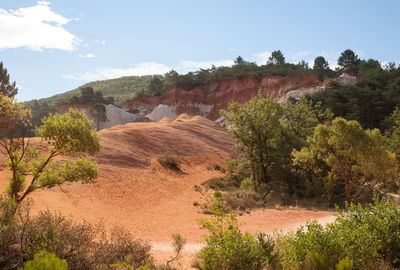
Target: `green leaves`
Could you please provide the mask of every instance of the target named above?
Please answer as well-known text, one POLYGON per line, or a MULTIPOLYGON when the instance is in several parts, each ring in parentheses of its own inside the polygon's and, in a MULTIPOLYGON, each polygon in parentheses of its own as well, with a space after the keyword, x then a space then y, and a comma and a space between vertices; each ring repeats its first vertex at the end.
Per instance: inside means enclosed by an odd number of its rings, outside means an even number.
POLYGON ((84 113, 71 109, 65 115, 52 114, 47 117, 43 118, 43 125, 37 129, 37 134, 48 147, 48 154, 42 154, 38 148, 29 145, 29 142, 23 138, 13 138, 14 123, 19 122, 29 122, 30 111, 9 98, 0 95, 0 113, 7 121, 6 129, 8 130, 9 136, 1 140, 0 149, 6 156, 6 164, 12 172, 7 189, 7 194, 19 204, 28 194, 39 188, 50 188, 68 182, 82 181, 84 183, 92 182, 98 176, 98 171, 95 164, 89 158, 85 158, 83 154, 94 154, 101 149, 100 139, 96 132, 91 130, 91 122, 84 113), (62 162, 55 159, 59 155, 75 155, 74 161, 66 161, 62 162), (26 178, 30 174, 29 183, 26 178))
POLYGON ((341 211, 335 222, 331 223, 324 227, 320 225, 315 221, 308 222, 306 226, 299 229, 294 233, 290 233, 283 235, 276 235, 280 249, 281 261, 284 269, 336 269, 359 269, 384 269, 382 265, 389 265, 392 267, 400 267, 400 211, 394 203, 386 199, 379 200, 376 196, 374 202, 365 206, 358 204, 348 204, 345 209, 341 211))
POLYGON ((315 130, 314 134, 309 140, 309 146, 305 147, 301 151, 293 150, 293 163, 298 166, 312 172, 316 178, 323 179, 329 196, 332 200, 335 187, 341 186, 345 188, 346 200, 350 202, 360 200, 378 184, 394 181, 397 177, 397 166, 394 154, 388 151, 383 142, 383 138, 378 129, 372 130, 363 130, 359 123, 355 121, 347 121, 342 118, 336 118, 333 122, 331 126, 322 125, 318 125, 315 130))
POLYGON ((61 174, 65 182, 72 182, 81 181, 84 183, 89 183, 93 182, 93 179, 97 178, 98 170, 95 163, 91 162, 90 158, 76 158, 73 162, 68 161, 64 163, 61 172, 61 174))
POLYGON ((87 119, 86 115, 82 112, 71 109, 65 115, 51 114, 49 116, 42 119, 43 125, 37 128, 37 136, 41 137, 45 142, 52 146, 51 151, 59 154, 86 153, 93 154, 99 151, 101 147, 99 138, 96 131, 91 130, 91 121, 87 119))

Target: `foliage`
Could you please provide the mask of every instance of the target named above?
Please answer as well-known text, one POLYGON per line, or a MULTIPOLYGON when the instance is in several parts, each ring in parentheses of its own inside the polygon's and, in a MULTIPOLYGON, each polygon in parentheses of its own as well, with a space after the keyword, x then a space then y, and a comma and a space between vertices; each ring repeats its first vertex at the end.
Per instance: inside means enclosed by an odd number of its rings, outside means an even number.
POLYGON ((321 102, 316 103, 303 97, 296 101, 293 102, 289 101, 281 104, 284 115, 282 120, 281 118, 281 122, 288 135, 290 139, 286 141, 289 145, 290 142, 292 149, 300 149, 307 144, 307 138, 311 136, 314 132, 315 127, 320 123, 328 120, 332 119, 333 115, 329 108, 322 109, 321 102))
POLYGON ((37 146, 31 146, 28 141, 22 136, 16 137, 15 133, 18 127, 29 125, 30 110, 25 108, 24 106, 5 96, 0 96, 0 111, 7 123, 6 127, 7 133, 5 137, 0 140, 0 150, 6 157, 6 164, 12 175, 9 179, 9 183, 7 189, 7 195, 18 204, 30 193, 39 188, 51 187, 67 182, 73 182, 81 180, 86 183, 91 182, 97 177, 97 169, 93 163, 88 158, 84 158, 84 154, 94 154, 100 150, 100 141, 96 132, 91 130, 91 124, 84 113, 73 110, 72 109, 64 115, 52 114, 42 119, 43 125, 37 129, 37 135, 42 139, 42 143, 47 147, 47 154, 42 153, 37 146), (66 161, 62 164, 54 158, 58 156, 72 155, 77 155, 72 161, 66 161), (25 181, 27 175, 30 175, 29 181, 25 181))
POLYGON ((329 201, 332 205, 335 196, 341 188, 345 190, 345 199, 349 202, 359 201, 369 195, 371 191, 379 186, 394 181, 397 177, 397 165, 394 154, 388 151, 384 144, 383 138, 379 130, 363 130, 361 126, 355 121, 347 121, 342 118, 336 118, 330 127, 321 124, 317 126, 313 135, 309 140, 309 146, 301 149, 301 151, 293 150, 293 160, 294 164, 302 168, 310 174, 312 178, 323 180, 325 186, 329 201))
POLYGON ((180 161, 179 157, 171 153, 163 153, 165 154, 160 154, 157 159, 160 164, 165 167, 176 170, 180 170, 180 161))
POLYGON ((68 270, 67 262, 55 256, 55 254, 44 252, 40 252, 33 258, 35 259, 26 262, 21 270, 68 270))
POLYGON ((284 65, 285 63, 285 58, 283 54, 283 53, 279 50, 271 52, 271 56, 268 59, 268 64, 277 65, 284 65))
POLYGON ((337 64, 342 68, 344 68, 351 71, 357 71, 357 65, 359 62, 358 56, 351 50, 349 49, 345 49, 347 50, 343 51, 338 59, 337 64))
MULTIPOLYGON (((320 103, 315 104, 311 101, 304 98, 297 101, 279 104, 270 98, 264 98, 259 95, 248 102, 244 104, 233 103, 228 106, 229 111, 220 111, 227 121, 229 130, 234 138, 238 139, 239 143, 234 148, 242 156, 237 160, 229 160, 226 165, 233 175, 241 175, 241 183, 247 176, 251 181, 251 185, 255 191, 267 198, 268 193, 274 192, 280 194, 287 192, 292 194, 297 193, 304 193, 304 180, 296 175, 291 164, 291 150, 300 149, 308 144, 307 137, 312 135, 316 125, 333 115, 328 109, 322 109, 320 103)), ((225 183, 230 186, 227 181, 212 181, 213 185, 219 189, 224 190, 221 186, 225 183)), ((239 187, 240 183, 235 184, 239 187)))
POLYGON ((147 95, 145 96, 159 96, 163 93, 165 92, 164 84, 162 80, 157 76, 154 76, 150 82, 144 93, 147 95))
POLYGON ((392 114, 386 121, 390 124, 390 128, 387 129, 385 135, 386 143, 391 151, 396 154, 396 157, 399 164, 400 164, 400 110, 397 106, 396 108, 392 114))
POLYGON ((98 103, 103 104, 113 104, 114 102, 114 98, 112 97, 104 98, 102 92, 98 91, 94 92, 93 88, 89 86, 84 87, 80 88, 81 94, 80 96, 74 96, 70 99, 68 103, 73 104, 94 104, 98 103))
MULTIPOLYGON (((128 76, 115 79, 96 81, 85 84, 76 89, 50 97, 38 100, 39 103, 46 102, 49 106, 53 107, 59 104, 67 102, 74 96, 79 96, 81 93, 81 89, 87 87, 91 87, 94 92, 101 92, 105 99, 112 97, 115 99, 115 105, 120 106, 126 101, 135 98, 138 92, 144 91, 150 82, 153 76, 148 75, 145 76, 128 76)), ((35 101, 29 101, 28 106, 31 102, 35 101)))
POLYGON ((209 235, 205 237, 206 246, 201 249, 198 255, 201 269, 264 269, 265 266, 276 263, 276 255, 273 254, 274 246, 272 239, 263 234, 259 234, 255 236, 248 233, 241 233, 235 215, 231 214, 226 214, 224 209, 219 207, 217 203, 213 210, 215 214, 213 220, 201 220, 202 228, 208 230, 209 235))
MULTIPOLYGON (((344 51, 339 59, 343 65, 342 68, 358 73, 352 74, 359 79, 356 85, 342 85, 338 82, 332 81, 329 83, 326 90, 312 95, 314 102, 321 101, 324 108, 330 108, 336 117, 342 117, 348 120, 356 120, 365 128, 373 129, 378 127, 382 131, 388 128, 385 124, 385 118, 389 117, 396 106, 400 106, 400 66, 396 68, 396 64, 392 63, 384 65, 373 59, 361 60, 350 50, 344 51)), ((338 69, 336 73, 340 72, 344 69, 338 69)))
POLYGON ((6 68, 4 68, 3 63, 4 62, 0 62, 0 95, 2 95, 12 98, 17 94, 18 90, 18 88, 15 81, 11 83, 10 81, 10 77, 6 68))
POLYGON ((252 181, 257 191, 261 183, 268 184, 271 180, 270 174, 275 164, 278 163, 280 152, 283 146, 283 141, 284 131, 280 122, 283 115, 282 109, 279 104, 275 102, 272 98, 263 98, 260 94, 244 104, 240 104, 236 102, 231 103, 228 107, 229 112, 222 110, 221 113, 225 118, 228 124, 229 130, 234 138, 239 140, 239 144, 235 145, 235 150, 242 154, 245 159, 250 163, 252 181))
POLYGON ((313 70, 315 74, 321 82, 322 81, 328 77, 333 77, 333 75, 328 63, 323 56, 317 56, 314 61, 313 70))
MULTIPOLYGON (((0 269, 15 269, 22 266, 24 261, 35 259, 40 252, 44 251, 50 253, 67 262, 70 269, 84 270, 111 269, 111 265, 123 262, 132 266, 136 269, 147 264, 153 265, 149 244, 134 240, 130 234, 122 228, 116 227, 112 229, 110 237, 106 237, 106 232, 101 224, 96 225, 92 225, 86 222, 78 223, 74 222, 71 218, 67 218, 59 214, 48 211, 40 212, 39 215, 31 216, 29 206, 23 203, 23 206, 18 208, 16 215, 11 215, 9 220, 1 220, 0 227, 0 242, 1 246, 0 255, 0 269), (3 229, 7 227, 7 231, 3 229)), ((1 216, 6 216, 8 211, 15 211, 6 207, 1 207, 0 212, 1 216)))
POLYGON ((181 252, 182 252, 183 248, 186 243, 186 239, 179 234, 177 233, 173 234, 172 235, 172 240, 173 238, 172 247, 173 247, 175 252, 176 252, 175 256, 168 260, 167 262, 167 266, 172 262, 178 259, 181 252))
POLYGON ((106 111, 106 107, 104 106, 105 105, 100 103, 96 103, 92 105, 89 111, 90 115, 94 118, 98 131, 100 128, 100 123, 108 121, 106 111))
POLYGON ((284 269, 334 269, 335 265, 337 269, 381 269, 385 265, 397 268, 400 264, 400 210, 395 204, 385 199, 380 200, 375 196, 374 203, 365 206, 352 204, 347 205, 344 211, 340 211, 339 215, 334 222, 329 224, 324 227, 313 221, 309 222, 306 226, 299 229, 294 233, 290 233, 277 235, 277 240, 280 253, 282 265, 284 269))

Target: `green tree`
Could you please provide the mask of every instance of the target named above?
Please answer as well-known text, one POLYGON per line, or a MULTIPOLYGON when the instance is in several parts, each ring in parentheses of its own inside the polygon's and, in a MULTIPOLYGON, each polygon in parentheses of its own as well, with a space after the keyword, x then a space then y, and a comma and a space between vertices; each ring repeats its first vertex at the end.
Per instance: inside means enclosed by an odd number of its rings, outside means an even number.
POLYGON ((390 128, 388 128, 385 134, 386 143, 391 151, 396 154, 396 156, 399 166, 400 164, 400 111, 399 107, 396 107, 392 114, 386 121, 390 123, 390 128))
POLYGON ((80 103, 87 104, 89 104, 95 101, 96 97, 94 91, 92 87, 88 86, 89 87, 84 87, 80 89, 81 91, 81 96, 79 97, 80 103))
POLYGON ((328 77, 331 72, 328 62, 326 61, 324 57, 320 56, 319 56, 315 58, 314 63, 313 70, 316 75, 319 79, 322 82, 327 75, 328 77))
POLYGON ((280 65, 284 65, 285 63, 285 58, 283 54, 280 50, 277 50, 272 52, 270 57, 268 59, 268 64, 280 65))
POLYGON ((234 60, 234 64, 237 65, 243 65, 247 62, 240 56, 239 56, 234 60))
POLYGON ((162 80, 159 79, 161 78, 155 77, 154 76, 152 80, 151 80, 149 85, 146 90, 146 94, 149 96, 160 96, 164 91, 164 84, 162 80))
POLYGON ((342 68, 347 69, 354 72, 357 72, 357 65, 358 65, 360 61, 358 57, 352 50, 348 49, 344 50, 346 51, 343 51, 338 59, 338 65, 342 68))
POLYGON ((17 94, 18 90, 18 88, 15 81, 11 83, 10 81, 10 77, 8 73, 6 67, 5 69, 2 62, 0 62, 0 96, 1 94, 12 98, 13 97, 17 94))
POLYGON ((101 129, 100 128, 100 123, 108 121, 106 111, 107 113, 105 105, 100 103, 96 103, 92 105, 89 111, 89 114, 94 118, 96 125, 97 130, 101 129))
POLYGON ((322 102, 312 103, 314 102, 303 97, 300 100, 292 102, 288 101, 282 104, 283 113, 284 115, 281 122, 286 131, 288 138, 287 143, 291 145, 292 149, 294 148, 299 150, 303 147, 307 145, 307 138, 313 135, 315 127, 322 122, 332 118, 333 116, 332 112, 328 109, 323 109, 321 103, 322 102))
POLYGON ((25 266, 19 270, 68 270, 68 268, 66 260, 63 260, 59 258, 54 254, 45 252, 40 252, 42 253, 37 254, 33 260, 28 261, 23 265, 25 266))
POLYGON ((245 160, 250 164, 252 180, 256 191, 261 183, 267 184, 271 182, 272 178, 269 172, 276 163, 278 158, 281 154, 284 132, 283 128, 280 121, 283 115, 281 106, 271 98, 264 98, 260 94, 244 104, 240 104, 236 102, 231 103, 228 107, 228 111, 222 110, 221 113, 226 119, 228 128, 234 138, 240 142, 235 146, 235 150, 242 154, 245 160))
POLYGON ((309 140, 309 146, 301 149, 301 151, 293 150, 293 160, 294 164, 301 167, 312 174, 315 178, 323 180, 328 195, 329 201, 332 205, 336 189, 344 188, 346 201, 351 202, 359 201, 371 194, 371 191, 379 185, 381 186, 394 181, 397 179, 397 166, 395 155, 386 148, 380 131, 376 129, 372 130, 363 130, 359 123, 355 121, 347 121, 342 118, 336 118, 330 126, 321 124, 317 126, 313 135, 309 140))
POLYGON ((97 168, 85 154, 94 154, 99 151, 101 147, 99 138, 95 131, 91 131, 91 123, 84 113, 71 109, 65 115, 52 114, 42 119, 42 126, 38 127, 36 131, 36 135, 41 138, 43 144, 47 146, 47 150, 46 154, 42 153, 38 147, 33 146, 23 137, 15 137, 15 131, 16 127, 29 125, 30 111, 16 101, 5 96, 0 96, 0 106, 1 114, 6 117, 8 135, 0 140, 0 150, 6 157, 6 164, 12 173, 10 178, 6 192, 8 196, 17 206, 32 192, 37 189, 51 187, 68 182, 82 181, 86 183, 91 182, 97 177, 97 168), (72 155, 76 157, 71 161, 66 161, 62 163, 55 158, 59 156, 72 155), (29 180, 25 178, 29 175, 29 180))

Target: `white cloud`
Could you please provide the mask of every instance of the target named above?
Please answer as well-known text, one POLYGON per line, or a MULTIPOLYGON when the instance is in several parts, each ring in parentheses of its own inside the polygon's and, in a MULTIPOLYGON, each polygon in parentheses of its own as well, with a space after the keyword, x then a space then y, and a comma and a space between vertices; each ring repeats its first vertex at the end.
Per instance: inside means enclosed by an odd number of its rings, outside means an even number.
POLYGON ((258 65, 261 65, 266 64, 266 63, 268 59, 271 55, 271 52, 269 51, 263 51, 265 52, 260 52, 252 55, 251 57, 251 61, 255 61, 258 65))
POLYGON ((227 50, 231 52, 234 52, 236 50, 233 48, 228 48, 227 50))
POLYGON ((76 75, 62 75, 62 77, 81 81, 90 81, 110 79, 117 78, 125 76, 138 76, 159 74, 163 74, 171 70, 171 68, 163 64, 151 62, 144 62, 146 63, 141 63, 132 67, 128 68, 118 68, 108 67, 100 68, 94 71, 90 72, 86 72, 82 74, 76 75))
POLYGON ((235 63, 234 62, 233 60, 225 60, 205 61, 192 61, 186 60, 188 61, 182 61, 178 67, 177 68, 178 71, 182 73, 186 73, 190 71, 195 71, 200 69, 207 69, 212 67, 212 65, 217 66, 215 67, 224 66, 231 66, 235 63))
POLYGON ((303 60, 303 58, 311 54, 310 53, 309 51, 300 51, 302 52, 298 52, 292 55, 291 58, 292 60, 297 61, 303 60))
POLYGON ((79 54, 78 57, 81 58, 95 58, 95 55, 90 53, 89 53, 85 55, 79 54))
MULTIPOLYGON (((179 63, 179 65, 173 68, 163 64, 162 63, 148 62, 141 63, 129 68, 123 68, 105 67, 97 69, 94 71, 88 71, 82 74, 74 75, 62 75, 62 77, 75 80, 84 81, 90 81, 110 79, 117 78, 125 76, 140 76, 147 75, 164 74, 168 72, 173 69, 177 70, 181 75, 190 71, 196 71, 200 69, 200 68, 205 69, 211 68, 212 64, 217 67, 222 66, 230 66, 234 64, 234 60, 217 60, 215 61, 183 61, 179 63)), ((83 55, 79 57, 84 57, 83 55)))
POLYGON ((8 10, 0 9, 0 49, 16 48, 25 47, 32 50, 53 49, 59 49, 69 51, 75 50, 81 41, 73 34, 62 27, 72 20, 70 20, 57 13, 53 12, 49 5, 51 3, 44 1, 38 1, 37 5, 24 8, 20 8, 16 10, 8 10))

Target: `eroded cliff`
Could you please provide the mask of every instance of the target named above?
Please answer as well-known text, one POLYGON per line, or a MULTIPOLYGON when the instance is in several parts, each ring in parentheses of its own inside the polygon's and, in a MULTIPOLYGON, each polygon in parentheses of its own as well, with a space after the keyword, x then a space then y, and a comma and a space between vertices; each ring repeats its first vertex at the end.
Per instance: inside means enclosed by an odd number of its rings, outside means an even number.
POLYGON ((269 76, 263 77, 259 80, 251 78, 231 79, 210 83, 205 85, 199 86, 188 91, 181 88, 175 88, 161 96, 145 97, 136 98, 123 104, 123 109, 138 116, 138 120, 143 120, 147 118, 153 121, 158 121, 165 117, 173 118, 182 113, 199 114, 211 120, 217 120, 219 117, 219 110, 227 108, 228 104, 234 101, 241 103, 245 102, 257 95, 258 91, 261 91, 262 95, 272 97, 278 100, 285 100, 290 96, 296 98, 319 91, 323 88, 322 84, 314 75, 292 75, 284 77, 274 76, 269 76))

